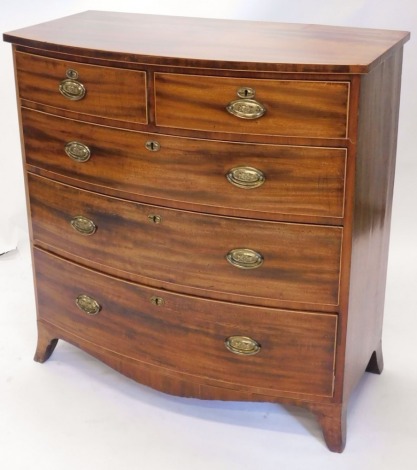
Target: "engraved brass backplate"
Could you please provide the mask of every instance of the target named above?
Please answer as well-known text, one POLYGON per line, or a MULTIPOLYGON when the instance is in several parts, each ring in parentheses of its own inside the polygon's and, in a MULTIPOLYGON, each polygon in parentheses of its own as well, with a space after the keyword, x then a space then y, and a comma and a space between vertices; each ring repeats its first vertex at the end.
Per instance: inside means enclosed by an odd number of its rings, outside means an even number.
POLYGON ((96 232, 97 228, 97 227, 93 221, 83 216, 75 216, 70 222, 71 226, 79 233, 83 235, 89 236, 94 234, 96 232))
POLYGON ((77 162, 81 163, 85 162, 89 160, 91 155, 91 152, 88 146, 79 142, 75 141, 71 141, 65 145, 64 149, 67 155, 73 160, 77 162))
POLYGON ((80 294, 76 299, 75 303, 76 303, 77 307, 84 312, 89 315, 95 315, 99 313, 101 309, 100 305, 95 299, 90 296, 86 294, 80 294))
POLYGON ((266 108, 262 104, 255 100, 251 99, 239 99, 231 102, 226 106, 226 110, 231 114, 239 118, 252 120, 257 119, 263 116, 266 112, 266 108))
POLYGON ((83 99, 86 93, 86 90, 83 84, 76 80, 72 79, 64 79, 59 85, 59 90, 62 95, 66 98, 73 101, 77 101, 83 99))
POLYGON ((232 184, 237 187, 245 189, 251 189, 256 188, 262 185, 265 181, 265 176, 263 172, 253 167, 240 166, 230 169, 226 175, 227 180, 232 184))
POLYGON ((231 336, 225 339, 225 344, 226 348, 233 353, 239 355, 254 355, 260 352, 261 346, 257 341, 249 337, 243 336, 231 336))
POLYGON ((264 259, 261 254, 251 249, 245 248, 238 248, 232 250, 227 253, 226 258, 229 263, 236 267, 243 269, 254 269, 260 267, 263 263, 264 259))

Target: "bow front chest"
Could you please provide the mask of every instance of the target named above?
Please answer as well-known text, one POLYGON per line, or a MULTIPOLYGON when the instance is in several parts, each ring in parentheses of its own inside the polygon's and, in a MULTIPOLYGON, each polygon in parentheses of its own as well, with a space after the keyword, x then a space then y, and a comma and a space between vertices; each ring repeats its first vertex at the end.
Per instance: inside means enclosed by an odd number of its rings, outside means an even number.
POLYGON ((346 411, 348 398, 364 371, 382 372, 381 334, 398 121, 402 49, 409 36, 404 32, 303 25, 227 21, 89 11, 3 35, 13 45, 36 286, 39 335, 35 361, 48 360, 59 339, 70 342, 133 379, 167 393, 207 399, 267 401, 296 404, 312 411, 319 419, 329 449, 341 452, 344 447, 346 411))

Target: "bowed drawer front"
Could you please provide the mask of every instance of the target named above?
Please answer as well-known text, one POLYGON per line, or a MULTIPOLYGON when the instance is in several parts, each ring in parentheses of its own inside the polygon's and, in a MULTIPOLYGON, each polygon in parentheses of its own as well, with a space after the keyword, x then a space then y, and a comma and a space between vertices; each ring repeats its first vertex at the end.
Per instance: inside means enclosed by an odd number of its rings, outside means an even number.
POLYGON ((35 359, 42 363, 50 357, 59 339, 69 341, 131 378, 162 391, 187 397, 291 403, 307 408, 317 416, 329 449, 340 452, 344 448, 347 400, 364 371, 382 372, 381 331, 394 169, 402 52, 408 33, 313 26, 235 22, 93 12, 87 12, 4 35, 13 44, 37 296, 38 342, 35 359))
POLYGON ((237 295, 287 301, 337 305, 339 296, 339 278, 342 231, 340 227, 333 227, 258 221, 206 215, 163 208, 125 201, 84 191, 37 176, 29 175, 29 187, 32 195, 31 206, 34 239, 72 254, 112 267, 164 282, 186 287, 218 291, 237 295))
POLYGON ((95 272, 58 259, 39 250, 35 250, 39 276, 39 302, 42 306, 42 319, 95 344, 100 337, 99 346, 141 362, 165 368, 174 373, 178 371, 195 379, 207 380, 220 386, 233 382, 255 393, 268 393, 268 389, 312 395, 332 396, 333 390, 335 347, 337 316, 307 312, 293 312, 225 303, 184 296, 130 284, 95 272), (242 333, 254 342, 259 349, 253 350, 238 345, 238 337, 242 343, 242 333), (98 303, 97 312, 86 311, 85 303, 75 302, 82 296, 87 297, 90 306, 93 301, 98 303), (118 339, 127 335, 130 341, 123 341, 119 348, 115 350, 118 339), (275 365, 275 376, 270 374, 271 363, 275 365), (117 297, 120 301, 116 304, 112 297, 117 297), (151 299, 161 299, 159 305, 151 299))
POLYGON ((164 203, 189 208, 199 207, 204 212, 221 212, 227 215, 255 215, 260 218, 277 219, 296 215, 303 221, 311 217, 322 217, 325 224, 329 218, 341 219, 344 212, 346 150, 334 148, 274 145, 211 141, 121 130, 60 118, 28 109, 22 109, 22 123, 25 134, 26 160, 29 165, 93 185, 97 191, 102 191, 103 186, 118 191, 118 195, 139 200, 147 199, 156 203, 163 199, 164 203))
POLYGON ((160 126, 198 130, 231 132, 236 133, 265 134, 304 137, 345 138, 347 134, 349 83, 342 82, 289 80, 259 80, 247 78, 228 78, 156 73, 155 80, 156 122, 160 126))

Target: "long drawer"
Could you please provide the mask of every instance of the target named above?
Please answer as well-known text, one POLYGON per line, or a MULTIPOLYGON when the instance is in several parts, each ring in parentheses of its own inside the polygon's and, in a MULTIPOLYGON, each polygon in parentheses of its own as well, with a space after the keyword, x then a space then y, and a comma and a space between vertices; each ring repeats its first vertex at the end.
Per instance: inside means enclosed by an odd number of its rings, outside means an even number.
POLYGON ((42 57, 25 53, 17 52, 16 57, 17 81, 20 98, 78 113, 94 115, 116 120, 120 120, 143 124, 147 124, 146 72, 99 66, 42 57))
POLYGON ((88 183, 128 192, 138 198, 142 196, 153 197, 166 200, 168 205, 173 201, 200 207, 205 211, 228 210, 258 212, 282 217, 287 214, 310 216, 343 217, 346 155, 345 149, 231 143, 174 137, 122 130, 74 121, 23 108, 22 113, 22 123, 25 134, 25 146, 26 162, 31 165, 88 183))
POLYGON ((327 396, 332 396, 337 316, 333 315, 262 308, 208 300, 165 292, 130 283, 83 268, 35 248, 34 255, 40 320, 49 322, 85 340, 110 350, 145 363, 192 376, 198 381, 210 380, 220 386, 238 385, 256 393, 269 393, 278 391, 327 396))
POLYGON ((83 190, 42 177, 29 174, 28 179, 34 242, 38 240, 71 254, 144 277, 159 280, 176 285, 175 290, 183 286, 245 296, 318 304, 337 305, 339 298, 339 281, 342 231, 341 227, 320 226, 271 222, 216 216, 164 208, 127 201, 83 190))
POLYGON ((349 82, 293 80, 264 80, 248 78, 236 78, 201 76, 179 74, 155 73, 155 104, 157 125, 175 128, 221 132, 320 138, 346 138, 349 103, 349 82))

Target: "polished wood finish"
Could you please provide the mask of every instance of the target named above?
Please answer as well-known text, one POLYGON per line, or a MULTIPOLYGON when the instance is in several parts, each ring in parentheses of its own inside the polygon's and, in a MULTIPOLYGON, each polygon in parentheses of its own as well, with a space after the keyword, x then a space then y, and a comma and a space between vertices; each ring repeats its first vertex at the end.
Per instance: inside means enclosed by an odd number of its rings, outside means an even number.
POLYGON ((79 62, 55 60, 24 53, 16 53, 16 66, 18 75, 19 97, 25 99, 83 114, 92 114, 112 119, 147 124, 146 77, 144 71, 135 71, 81 64, 79 62), (86 90, 85 97, 78 101, 73 101, 66 98, 59 92, 59 85, 61 81, 67 78, 66 73, 68 69, 76 70, 79 75, 78 81, 82 83, 86 90))
MULTIPOLYGON (((207 399, 274 401, 302 406, 316 415, 329 450, 342 452, 346 437, 346 415, 349 398, 364 371, 381 374, 383 367, 381 336, 399 107, 402 47, 409 37, 407 32, 118 14, 107 12, 87 12, 3 35, 14 44, 17 86, 31 223, 38 311, 38 343, 35 360, 42 362, 49 358, 59 339, 69 341, 133 379, 167 393, 207 399), (256 100, 265 106, 265 115, 252 121, 231 116, 226 109, 240 87, 254 87, 256 100), (79 71, 88 88, 85 99, 73 103, 60 96, 58 86, 70 67, 79 71), (238 165, 253 168, 265 175, 265 182, 255 189, 233 187, 225 175, 238 165), (263 263, 255 269, 241 269, 227 262, 230 250, 248 248, 263 255, 263 263), (253 355, 236 355, 225 347, 225 339, 231 336, 251 337, 260 351, 253 355), (76 140, 91 149, 91 158, 85 163, 74 162, 64 153, 65 144, 76 140), (92 296, 102 307, 93 317, 79 309, 74 300, 81 294, 92 296), (95 233, 87 237, 75 231, 69 222, 78 215, 93 220, 95 233), (145 143, 151 140, 161 145, 158 151, 146 150, 145 143)), ((242 257, 253 257, 253 252, 241 252, 242 257)))
POLYGON ((35 242, 40 241, 74 255, 122 270, 140 274, 148 284, 153 279, 170 283, 172 288, 180 290, 182 285, 207 290, 226 292, 243 301, 249 296, 252 303, 259 297, 278 301, 291 307, 291 302, 304 302, 311 305, 318 304, 338 305, 342 229, 338 227, 317 226, 244 220, 245 231, 241 230, 242 219, 220 217, 163 208, 125 201, 64 185, 42 177, 28 174, 33 235, 35 242), (229 264, 226 259, 227 252, 236 248, 249 248, 261 253, 264 258, 264 264, 256 269, 239 269, 229 264), (71 219, 80 214, 94 222, 97 227, 97 232, 90 236, 81 235, 70 226, 71 219), (154 214, 162 218, 158 224, 148 218, 154 214))
POLYGON ((340 82, 288 80, 261 80, 241 78, 229 78, 155 73, 155 103, 156 125, 196 130, 217 131, 242 134, 242 133, 280 135, 297 137, 346 138, 347 128, 349 83, 340 82), (243 119, 232 115, 226 111, 226 106, 234 100, 238 99, 237 89, 249 87, 255 90, 255 100, 261 103, 266 109, 265 115, 256 119, 243 119))
POLYGON ((382 371, 383 366, 381 345, 382 325, 385 295, 393 189, 394 183, 398 120, 401 79, 402 50, 392 56, 378 69, 362 78, 361 85, 361 93, 359 106, 362 111, 359 119, 358 140, 356 155, 355 200, 355 211, 352 222, 352 232, 351 282, 349 293, 349 316, 346 334, 346 355, 349 359, 345 369, 344 394, 349 395, 360 379, 371 357, 371 370, 382 371))
POLYGON ((126 131, 69 120, 28 109, 22 109, 22 122, 25 139, 26 162, 30 165, 52 172, 57 179, 60 175, 77 180, 77 184, 94 184, 97 192, 110 187, 119 191, 119 196, 153 201, 157 204, 175 201, 182 208, 231 214, 234 210, 240 215, 274 218, 278 220, 288 220, 288 215, 300 215, 304 221, 313 216, 321 217, 325 224, 329 217, 343 218, 345 181, 346 150, 330 148, 247 144, 172 137, 165 135, 126 131), (227 181, 226 175, 229 170, 239 166, 255 167, 263 172, 266 180, 263 186, 250 190, 236 188, 227 181), (72 161, 64 151, 65 144, 72 141, 82 142, 91 149, 91 157, 88 162, 80 163, 72 161), (158 141, 161 149, 155 153, 145 149, 146 141, 158 141))
POLYGON ((15 44, 81 56, 104 58, 124 62, 197 67, 265 71, 339 73, 366 73, 383 61, 394 49, 402 46, 410 36, 408 32, 332 26, 293 24, 161 16, 95 11, 89 11, 4 34, 4 39, 15 44))
POLYGON ((333 391, 335 343, 337 316, 333 315, 277 310, 218 302, 175 294, 133 284, 83 268, 52 256, 40 250, 35 249, 35 262, 38 284, 39 320, 47 322, 115 353, 152 365, 162 366, 174 373, 178 370, 195 382, 208 377, 220 387, 246 390, 255 393, 273 394, 280 391, 311 395, 332 396, 333 391), (261 352, 252 356, 241 356, 232 353, 225 348, 225 339, 233 335, 251 336, 261 344, 261 352), (101 311, 96 315, 87 315, 76 306, 75 301, 78 294, 89 294, 101 304, 101 311), (150 302, 153 295, 164 299, 163 305, 155 305, 150 302), (270 367, 271 361, 275 365, 273 374, 270 367))

